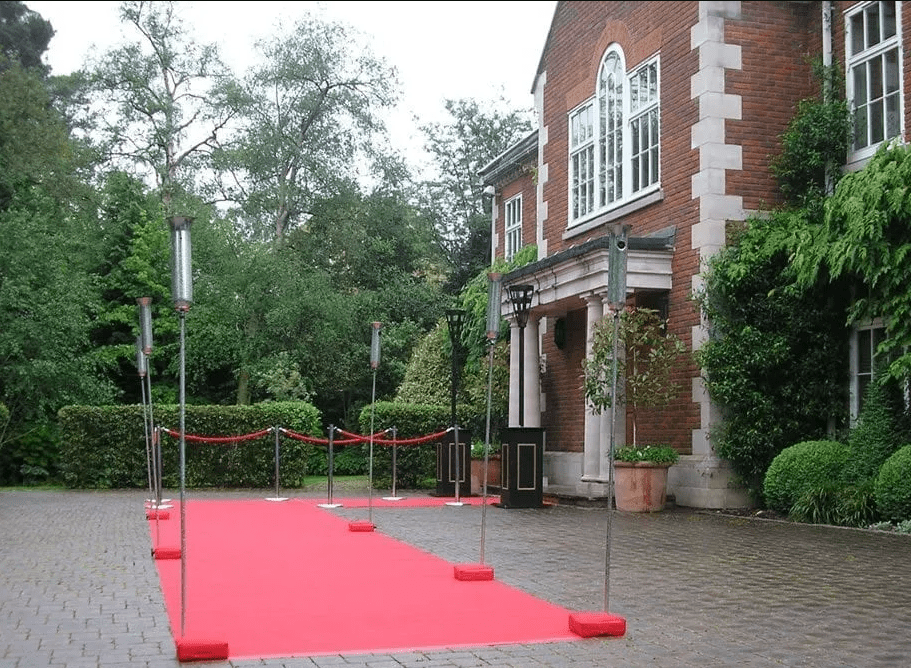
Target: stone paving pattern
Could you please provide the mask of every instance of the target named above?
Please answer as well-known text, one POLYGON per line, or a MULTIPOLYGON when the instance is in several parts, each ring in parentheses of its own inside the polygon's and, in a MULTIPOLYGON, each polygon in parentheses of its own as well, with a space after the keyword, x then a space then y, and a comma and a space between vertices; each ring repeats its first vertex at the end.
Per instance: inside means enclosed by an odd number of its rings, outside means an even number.
MULTIPOLYGON (((173 668, 177 666, 400 668, 648 668, 808 666, 827 668, 911 667, 911 536, 720 515, 716 513, 673 508, 651 515, 613 513, 610 525, 609 611, 628 620, 624 637, 405 653, 277 658, 196 664, 178 662, 154 562, 142 491, 45 491, 0 489, 0 668, 64 666, 71 668, 173 668)), ((540 509, 487 508, 484 562, 494 568, 496 579, 571 610, 604 610, 607 516, 605 509, 554 504, 540 509)), ((480 559, 481 507, 467 505, 426 508, 343 508, 328 511, 353 520, 373 519, 377 530, 455 563, 477 563, 480 559)), ((267 498, 273 491, 188 492, 185 498, 267 498)), ((498 610, 478 610, 476 614, 495 616, 498 610)))

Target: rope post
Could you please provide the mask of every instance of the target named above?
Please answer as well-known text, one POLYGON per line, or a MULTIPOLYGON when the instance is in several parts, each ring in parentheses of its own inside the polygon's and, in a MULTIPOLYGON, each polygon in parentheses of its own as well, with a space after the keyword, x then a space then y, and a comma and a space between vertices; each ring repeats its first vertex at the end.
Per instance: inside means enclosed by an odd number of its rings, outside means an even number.
POLYGON ((274 440, 275 482, 275 496, 266 500, 272 501, 283 501, 287 499, 281 496, 280 491, 280 429, 277 425, 270 428, 274 433, 275 437, 274 440))
POLYGON ((403 499, 397 495, 397 430, 395 426, 386 431, 392 432, 393 447, 392 445, 392 495, 388 497, 384 497, 384 500, 393 501, 397 501, 403 499))
POLYGON ((329 428, 328 447, 328 470, 327 493, 327 503, 319 504, 319 507, 328 508, 337 508, 343 504, 334 503, 333 498, 334 455, 334 435, 336 428, 333 424, 329 428))

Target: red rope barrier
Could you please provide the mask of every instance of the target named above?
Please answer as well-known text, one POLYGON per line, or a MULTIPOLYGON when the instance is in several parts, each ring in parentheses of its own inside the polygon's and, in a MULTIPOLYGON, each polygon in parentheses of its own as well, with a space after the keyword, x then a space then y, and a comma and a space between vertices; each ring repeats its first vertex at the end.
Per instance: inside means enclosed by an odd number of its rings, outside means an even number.
MULTIPOLYGON (((186 434, 184 435, 185 440, 190 441, 208 443, 234 443, 245 440, 250 440, 262 437, 271 432, 273 428, 269 428, 261 431, 248 434, 230 437, 208 437, 186 434)), ((177 438, 180 436, 179 432, 162 427, 162 431, 171 436, 177 438)))
MULTIPOLYGON (((389 429, 383 430, 371 436, 358 435, 336 428, 338 432, 350 438, 333 441, 334 445, 349 445, 368 442, 372 437, 375 444, 396 446, 401 445, 414 445, 433 442, 439 439, 451 430, 451 428, 429 435, 405 439, 389 439, 379 438, 380 435, 387 433, 389 429)), ((272 428, 244 435, 228 437, 209 437, 186 434, 184 438, 188 441, 206 443, 233 443, 260 438, 271 432, 272 428)), ((283 428, 278 428, 281 433, 294 439, 313 444, 328 445, 329 439, 312 437, 297 433, 283 428)), ((179 438, 179 432, 162 427, 161 431, 175 438, 179 438)))
POLYGON ((377 439, 373 442, 385 445, 413 445, 433 442, 439 439, 451 430, 451 428, 443 431, 425 436, 406 439, 377 439))

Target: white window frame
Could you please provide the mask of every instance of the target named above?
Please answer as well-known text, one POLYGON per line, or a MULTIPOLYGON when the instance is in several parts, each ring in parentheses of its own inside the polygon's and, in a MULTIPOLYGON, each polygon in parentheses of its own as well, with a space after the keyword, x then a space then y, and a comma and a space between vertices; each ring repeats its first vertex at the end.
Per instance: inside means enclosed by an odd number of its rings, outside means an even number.
POLYGON ((903 66, 901 24, 902 3, 889 0, 860 3, 845 12, 846 95, 855 119, 849 154, 849 162, 856 162, 871 157, 883 143, 904 135, 903 89, 903 66), (889 7, 895 8, 894 34, 889 34, 885 19, 889 7), (890 71, 893 75, 890 89, 889 75, 890 71), (858 142, 858 136, 864 137, 858 142))
POLYGON ((510 261, 523 246, 522 239, 522 195, 518 194, 505 202, 504 209, 505 260, 510 261))
POLYGON ((658 54, 645 61, 631 71, 627 71, 623 51, 614 43, 605 52, 598 72, 595 95, 568 113, 568 196, 569 228, 574 227, 599 214, 624 205, 638 198, 660 189, 660 66, 658 54))
POLYGON ((861 412, 863 397, 866 388, 872 380, 874 372, 878 346, 885 336, 885 326, 882 320, 877 318, 871 322, 855 326, 852 330, 850 342, 850 372, 849 405, 851 424, 853 425, 861 412))

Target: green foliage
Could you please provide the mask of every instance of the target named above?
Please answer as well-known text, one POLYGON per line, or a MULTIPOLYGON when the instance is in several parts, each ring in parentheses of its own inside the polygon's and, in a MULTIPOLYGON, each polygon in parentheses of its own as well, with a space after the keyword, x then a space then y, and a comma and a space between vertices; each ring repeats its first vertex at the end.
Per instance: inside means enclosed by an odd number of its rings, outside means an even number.
POLYGON ((875 481, 874 491, 877 507, 881 515, 888 520, 898 522, 911 520, 911 445, 905 445, 894 452, 882 466, 875 481))
POLYGON ((901 394, 891 381, 878 374, 868 385, 860 413, 848 436, 848 443, 851 453, 851 461, 847 472, 849 481, 862 482, 875 478, 884 462, 899 448, 902 442, 895 418, 896 405, 902 401, 901 394))
POLYGON ((434 223, 437 243, 452 269, 446 287, 448 292, 457 293, 490 262, 490 217, 484 201, 483 188, 477 177, 482 168, 530 133, 534 126, 530 110, 514 111, 501 99, 483 103, 470 99, 444 101, 450 118, 445 122, 426 124, 420 128, 425 138, 425 148, 434 161, 438 178, 420 184, 421 206, 434 223))
POLYGON ((696 355, 711 397, 722 408, 724 421, 710 434, 716 453, 730 461, 741 481, 757 500, 761 499, 764 475, 775 456, 790 444, 826 437, 831 422, 837 429, 847 422, 845 387, 847 383, 845 359, 848 355, 844 316, 848 292, 823 284, 795 288, 788 260, 796 243, 796 235, 813 225, 802 212, 774 212, 766 218, 751 218, 731 243, 708 261, 703 292, 695 296, 708 321, 711 333, 696 355))
POLYGON ((805 441, 785 448, 774 458, 766 473, 763 490, 767 507, 782 513, 789 513, 793 505, 807 490, 824 486, 842 481, 849 458, 849 451, 846 445, 833 441, 805 441))
POLYGON ((42 62, 42 58, 55 32, 50 23, 19 0, 0 2, 0 69, 5 68, 4 58, 17 63, 26 68, 34 68, 46 75, 49 68, 42 62))
POLYGON ((911 146, 887 144, 880 148, 861 170, 845 175, 825 207, 825 216, 820 226, 803 230, 793 256, 793 265, 801 285, 813 285, 819 282, 841 279, 854 285, 856 297, 849 312, 849 322, 857 322, 878 316, 884 317, 886 336, 880 353, 896 353, 885 373, 896 379, 903 379, 911 375, 911 264, 911 188, 911 146))
MULTIPOLYGON (((666 333, 666 325, 655 310, 641 308, 628 308, 621 312, 616 324, 619 351, 616 369, 617 379, 617 398, 631 406, 633 415, 633 446, 636 446, 636 419, 640 408, 663 408, 679 393, 680 388, 672 382, 673 373, 683 360, 685 346, 675 335, 666 333)), ((595 325, 591 353, 583 362, 584 379, 583 383, 584 393, 596 412, 601 412, 611 407, 614 401, 614 317, 604 317, 595 325)))
POLYGON ((811 98, 799 101, 796 114, 781 137, 782 151, 770 161, 770 168, 777 180, 782 193, 789 204, 798 207, 813 207, 825 196, 829 183, 834 186, 841 174, 841 168, 845 162, 851 129, 851 115, 846 101, 836 96, 838 92, 844 90, 843 77, 835 67, 825 69, 818 65, 815 72, 829 91, 828 99, 811 98))
MULTIPOLYGON (((64 483, 72 488, 119 488, 142 487, 148 483, 147 447, 142 406, 66 406, 59 413, 62 437, 60 465, 64 483)), ((259 438, 234 442, 203 443, 186 440, 186 484, 190 487, 242 487, 269 488, 275 484, 275 435, 271 433, 259 438)), ((302 402, 274 402, 248 406, 187 406, 185 418, 187 435, 220 437, 241 436, 276 426, 315 437, 322 437, 319 412, 312 406, 302 402)), ((306 466, 311 451, 319 446, 284 437, 281 441, 281 486, 296 487, 307 473, 306 466)), ((174 488, 179 485, 179 439, 162 433, 162 474, 164 487, 174 488)), ((175 432, 179 429, 179 407, 171 405, 153 406, 153 415, 157 425, 175 432)))
POLYGON ((679 458, 679 453, 671 447, 666 445, 645 445, 643 446, 626 446, 620 447, 615 450, 614 457, 615 461, 630 462, 648 462, 660 464, 673 464, 677 462, 679 458))
POLYGON ((860 485, 845 485, 840 482, 825 482, 806 489, 799 495, 790 510, 789 516, 796 521, 818 524, 825 524, 841 526, 862 527, 868 526, 879 517, 874 497, 872 484, 868 482, 860 485))

